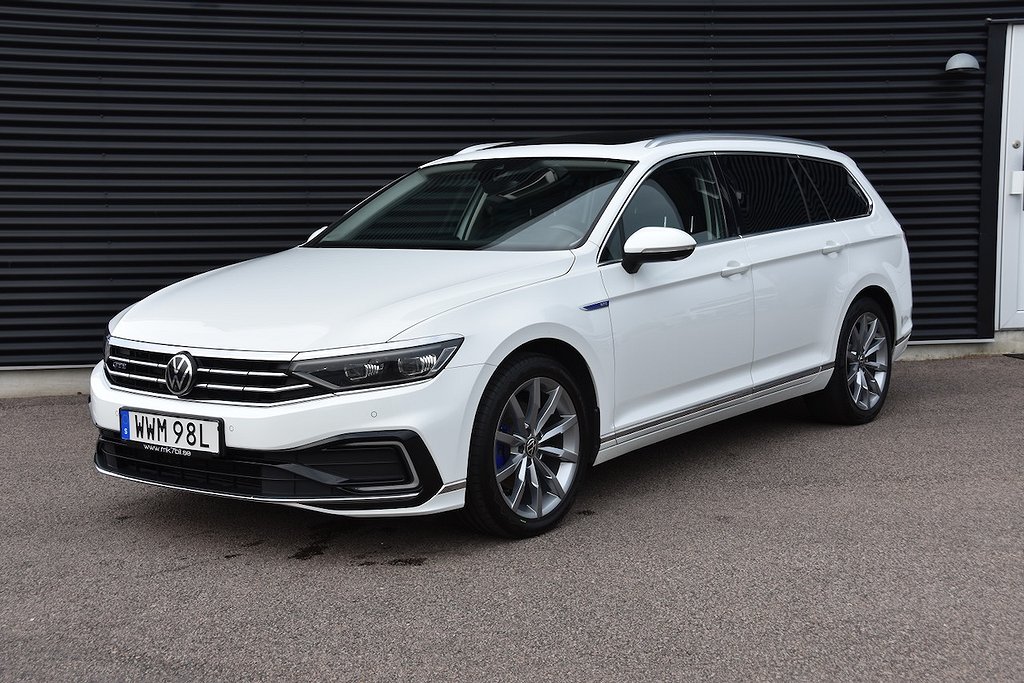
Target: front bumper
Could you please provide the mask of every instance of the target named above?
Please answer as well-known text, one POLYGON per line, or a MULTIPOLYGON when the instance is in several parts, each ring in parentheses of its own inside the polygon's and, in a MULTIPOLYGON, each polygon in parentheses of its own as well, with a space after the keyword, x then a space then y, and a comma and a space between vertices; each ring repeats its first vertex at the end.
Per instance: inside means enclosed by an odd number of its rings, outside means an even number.
POLYGON ((421 439, 411 431, 352 434, 306 448, 278 451, 230 449, 216 457, 192 456, 160 452, 121 439, 119 433, 101 430, 94 463, 100 472, 134 480, 188 490, 265 502, 314 504, 334 510, 369 509, 380 506, 413 507, 429 500, 441 489, 441 481, 433 462, 421 439))
POLYGON ((470 424, 483 382, 481 366, 450 367, 428 382, 266 406, 193 401, 138 392, 111 386, 99 364, 91 375, 91 414, 100 432, 95 458, 96 469, 105 474, 165 487, 225 497, 290 505, 350 516, 381 516, 427 514, 463 506, 470 424), (158 453, 119 438, 119 410, 123 407, 163 414, 205 417, 224 420, 224 452, 213 458, 158 453))

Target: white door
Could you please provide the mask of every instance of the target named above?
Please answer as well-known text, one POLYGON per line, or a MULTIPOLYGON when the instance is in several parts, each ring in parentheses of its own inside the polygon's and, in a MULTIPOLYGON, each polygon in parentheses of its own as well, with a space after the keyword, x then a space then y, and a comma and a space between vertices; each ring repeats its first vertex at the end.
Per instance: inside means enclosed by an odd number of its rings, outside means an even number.
POLYGON ((755 342, 751 376, 755 386, 813 375, 823 365, 830 364, 835 360, 837 341, 834 337, 834 322, 843 304, 844 294, 841 284, 849 269, 847 252, 849 240, 840 223, 828 223, 746 237, 751 260, 756 303, 755 326, 755 342))
POLYGON ((654 171, 638 188, 611 235, 602 259, 608 263, 599 269, 609 298, 609 310, 614 334, 615 386, 614 424, 620 434, 640 431, 700 404, 749 391, 753 335, 753 288, 743 239, 729 234, 713 169, 708 157, 692 157, 670 162, 654 171), (635 274, 628 274, 618 262, 625 239, 640 227, 674 227, 691 232, 698 244, 692 255, 681 261, 644 264, 635 274))
MULTIPOLYGON (((733 204, 750 260, 755 297, 754 341, 751 373, 754 388, 811 376, 835 359, 837 341, 834 336, 834 325, 844 301, 843 282, 847 273, 849 240, 842 223, 832 221, 819 193, 812 187, 803 162, 793 157, 757 154, 720 154, 717 160, 733 204)), ((831 186, 846 184, 844 178, 832 181, 831 186)), ((845 177, 843 167, 832 165, 845 177)))
POLYGON ((1005 108, 1004 112, 1002 185, 1000 216, 1000 262, 999 329, 1024 329, 1024 218, 1024 115, 1024 25, 1010 27, 1006 76, 1004 87, 1005 108))

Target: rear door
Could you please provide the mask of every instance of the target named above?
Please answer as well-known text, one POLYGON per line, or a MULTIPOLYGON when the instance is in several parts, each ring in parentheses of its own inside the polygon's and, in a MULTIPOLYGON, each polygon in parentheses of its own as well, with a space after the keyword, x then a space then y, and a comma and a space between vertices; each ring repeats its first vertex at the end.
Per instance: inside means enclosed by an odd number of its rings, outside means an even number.
POLYGON ((751 374, 754 388, 809 376, 834 360, 837 342, 833 331, 836 318, 844 304, 849 266, 845 251, 848 241, 841 225, 833 221, 807 176, 799 158, 785 155, 723 153, 716 157, 731 205, 734 220, 746 246, 750 260, 754 297, 754 335, 751 374))

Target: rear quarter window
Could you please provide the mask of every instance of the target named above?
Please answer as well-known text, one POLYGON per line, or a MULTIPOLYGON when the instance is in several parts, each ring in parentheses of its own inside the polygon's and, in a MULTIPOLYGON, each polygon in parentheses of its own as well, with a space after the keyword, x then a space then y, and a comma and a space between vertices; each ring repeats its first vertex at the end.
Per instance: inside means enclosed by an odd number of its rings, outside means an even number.
POLYGON ((832 219, 837 221, 866 216, 871 212, 870 202, 856 181, 843 165, 827 161, 803 158, 800 162, 832 219))

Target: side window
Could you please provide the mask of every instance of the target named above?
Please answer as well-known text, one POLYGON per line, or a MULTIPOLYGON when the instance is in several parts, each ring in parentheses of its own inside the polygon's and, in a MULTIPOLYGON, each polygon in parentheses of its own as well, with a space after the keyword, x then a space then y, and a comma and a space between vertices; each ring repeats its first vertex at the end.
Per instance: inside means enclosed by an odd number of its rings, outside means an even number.
POLYGON ((845 167, 837 163, 804 158, 800 162, 827 208, 832 220, 842 220, 865 216, 870 213, 870 202, 849 172, 845 167))
POLYGON ((811 223, 822 223, 831 222, 832 218, 828 211, 825 203, 802 163, 802 159, 793 157, 789 159, 791 169, 797 177, 801 192, 811 223))
POLYGON ((622 259, 624 242, 640 228, 653 226, 678 228, 690 233, 698 243, 713 241, 730 236, 723 212, 721 196, 712 165, 709 157, 690 157, 664 165, 653 172, 639 186, 614 227, 601 257, 602 262, 622 259))
POLYGON ((741 234, 750 234, 805 225, 830 220, 817 196, 805 198, 805 189, 799 180, 794 164, 798 162, 785 156, 744 154, 721 154, 717 158, 741 234))

